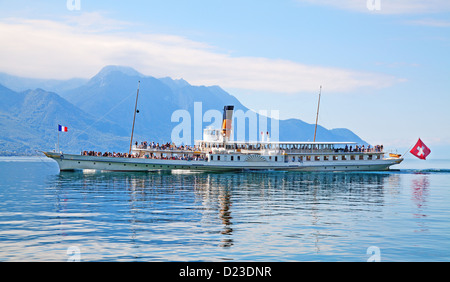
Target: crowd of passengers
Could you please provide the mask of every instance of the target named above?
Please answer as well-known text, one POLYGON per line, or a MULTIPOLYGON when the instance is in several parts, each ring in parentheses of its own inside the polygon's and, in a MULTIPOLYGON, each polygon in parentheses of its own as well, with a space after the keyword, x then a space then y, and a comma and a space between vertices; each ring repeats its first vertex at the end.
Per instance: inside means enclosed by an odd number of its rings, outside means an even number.
MULTIPOLYGON (((159 144, 159 143, 143 141, 139 145, 137 141, 135 144, 136 148, 143 149, 153 148, 160 150, 183 150, 194 151, 195 146, 184 146, 186 145, 177 146, 173 143, 168 143, 170 142, 159 144)), ((110 152, 106 152, 86 151, 82 151, 80 155, 89 156, 111 157, 128 158, 139 158, 139 153, 129 154, 130 153, 110 152)), ((160 159, 183 160, 196 160, 200 161, 207 160, 200 156, 194 156, 180 155, 166 156, 164 155, 158 156, 151 153, 143 156, 143 158, 152 159, 160 159)))
MULTIPOLYGON (((153 148, 159 150, 184 150, 193 151, 197 149, 195 146, 181 145, 177 146, 173 143, 168 142, 160 145, 159 143, 143 141, 139 145, 137 141, 135 144, 136 148, 142 149, 146 149, 153 148)), ((372 148, 369 144, 366 148, 365 145, 360 146, 356 145, 354 147, 346 145, 345 148, 334 149, 335 153, 342 152, 383 152, 383 145, 376 145, 372 148)), ((134 154, 114 152, 108 152, 82 151, 80 155, 91 156, 113 157, 130 158, 138 158, 140 154, 136 153, 134 154)), ((144 156, 145 158, 156 159, 164 159, 187 160, 204 160, 203 158, 190 156, 180 155, 169 157, 164 156, 158 157, 152 153, 144 156)))
POLYGON ((369 144, 366 148, 365 145, 360 146, 356 145, 355 145, 354 149, 351 145, 349 148, 347 144, 344 148, 334 150, 337 152, 383 152, 383 145, 376 145, 373 147, 372 148, 369 144))
POLYGON ((112 157, 131 158, 135 158, 139 156, 136 154, 123 153, 115 152, 107 152, 101 153, 103 152, 87 151, 83 151, 82 150, 81 155, 90 156, 97 156, 108 157, 112 157))
MULTIPOLYGON (((139 157, 138 153, 133 154, 125 153, 107 152, 101 153, 103 152, 87 151, 83 151, 80 155, 89 156, 110 157, 131 158, 137 158, 139 157)), ((166 159, 177 160, 207 160, 202 157, 198 156, 196 156, 176 155, 172 156, 162 156, 160 157, 151 153, 152 154, 147 154, 143 156, 143 158, 152 159, 166 159)))
MULTIPOLYGON (((168 142, 164 144, 159 144, 159 143, 143 141, 139 145, 137 141, 135 144, 136 148, 141 149, 149 149, 151 148, 159 150, 186 150, 191 151, 199 149, 195 146, 181 145, 177 146, 173 143, 168 142)), ((335 152, 383 152, 383 145, 376 145, 372 147, 369 144, 366 148, 365 145, 360 146, 356 145, 354 148, 351 146, 346 145, 345 148, 334 149, 335 152)), ((301 149, 307 149, 304 145, 301 149)), ((259 148, 254 148, 251 146, 253 150, 259 148)))
POLYGON ((136 141, 135 144, 136 148, 141 149, 149 149, 151 148, 159 150, 187 150, 192 151, 196 149, 196 147, 194 146, 183 145, 177 146, 173 143, 168 142, 166 143, 159 144, 159 143, 143 141, 139 145, 136 141))

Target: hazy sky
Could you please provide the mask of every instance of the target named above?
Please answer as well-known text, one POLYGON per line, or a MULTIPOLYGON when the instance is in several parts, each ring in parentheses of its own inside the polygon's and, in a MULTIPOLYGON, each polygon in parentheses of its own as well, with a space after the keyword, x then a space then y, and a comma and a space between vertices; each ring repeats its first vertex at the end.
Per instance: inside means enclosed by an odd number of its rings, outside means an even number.
POLYGON ((389 148, 402 148, 412 146, 419 136, 430 148, 450 146, 450 0, 343 0, 339 1, 321 0, 198 1, 194 0, 164 1, 68 1, 64 0, 42 1, 0 1, 0 72, 27 77, 64 79, 75 77, 91 78, 105 65, 127 65, 148 76, 182 78, 194 85, 218 85, 239 99, 248 107, 255 110, 279 110, 281 119, 298 118, 314 124, 319 88, 322 84, 322 96, 319 123, 327 128, 347 127, 371 144, 384 144, 389 148))

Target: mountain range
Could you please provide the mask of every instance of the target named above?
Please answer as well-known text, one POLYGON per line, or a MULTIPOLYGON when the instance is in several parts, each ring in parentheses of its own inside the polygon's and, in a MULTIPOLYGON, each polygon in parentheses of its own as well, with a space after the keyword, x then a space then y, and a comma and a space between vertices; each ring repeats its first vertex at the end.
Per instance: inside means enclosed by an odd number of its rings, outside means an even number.
MULTIPOLYGON (((231 95, 218 86, 195 86, 182 79, 158 78, 144 75, 129 67, 117 66, 106 66, 91 79, 49 80, 24 78, 0 73, 0 155, 11 155, 36 154, 37 151, 50 150, 55 148, 58 138, 61 150, 68 153, 78 153, 83 150, 128 152, 137 90, 139 84, 138 114, 137 112, 133 141, 153 141, 163 143, 171 141, 171 133, 178 122, 171 122, 172 114, 178 110, 184 110, 194 117, 194 103, 201 102, 202 114, 210 110, 222 111, 224 105, 235 105, 235 111, 241 110, 245 113, 251 111, 231 95), (69 131, 57 133, 58 124, 69 127, 69 131)), ((309 124, 298 119, 278 120, 280 141, 311 141, 314 134, 314 124, 309 124)), ((351 131, 343 128, 335 129, 327 129, 318 125, 316 141, 351 141, 363 144, 368 144, 351 131)), ((194 122, 192 122, 191 130, 192 134, 190 144, 194 143, 194 122)), ((271 120, 269 119, 267 125, 270 131, 271 120)), ((249 139, 248 130, 244 138, 249 139)), ((210 123, 202 123, 204 127, 210 123)))

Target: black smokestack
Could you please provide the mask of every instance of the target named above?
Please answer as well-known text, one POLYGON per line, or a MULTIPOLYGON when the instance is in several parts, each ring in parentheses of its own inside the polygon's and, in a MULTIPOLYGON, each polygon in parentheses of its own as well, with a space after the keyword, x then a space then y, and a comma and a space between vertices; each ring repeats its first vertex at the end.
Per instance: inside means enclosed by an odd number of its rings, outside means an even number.
POLYGON ((223 115, 222 131, 222 135, 228 140, 229 140, 231 134, 232 122, 232 121, 234 106, 230 105, 228 106, 224 106, 223 115))

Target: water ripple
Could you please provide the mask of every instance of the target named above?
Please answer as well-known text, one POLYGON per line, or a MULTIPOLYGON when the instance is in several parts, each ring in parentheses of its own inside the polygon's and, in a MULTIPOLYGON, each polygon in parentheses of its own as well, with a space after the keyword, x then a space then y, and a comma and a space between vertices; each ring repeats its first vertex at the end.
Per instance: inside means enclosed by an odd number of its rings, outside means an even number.
POLYGON ((0 184, 0 261, 64 261, 68 259, 67 251, 68 247, 78 247, 83 261, 349 261, 367 261, 366 248, 377 245, 382 251, 382 261, 445 261, 450 259, 450 222, 448 201, 450 194, 448 187, 449 173, 445 171, 422 171, 408 170, 368 173, 282 173, 272 172, 212 173, 60 173, 49 168, 49 162, 0 162, 0 168, 6 180, 0 184), (20 173, 24 166, 28 174, 20 173))

